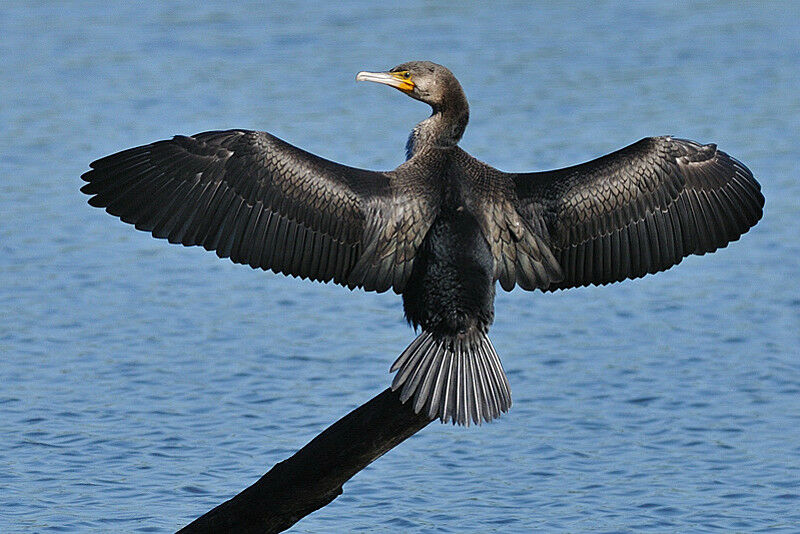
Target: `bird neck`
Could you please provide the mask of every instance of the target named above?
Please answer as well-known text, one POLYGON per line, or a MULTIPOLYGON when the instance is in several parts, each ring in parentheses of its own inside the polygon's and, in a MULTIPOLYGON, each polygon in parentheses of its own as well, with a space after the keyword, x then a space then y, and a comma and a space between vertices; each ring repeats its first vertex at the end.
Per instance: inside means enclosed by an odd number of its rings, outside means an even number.
POLYGON ((457 94, 451 96, 445 105, 437 105, 431 104, 433 111, 430 117, 417 124, 410 134, 406 147, 406 154, 408 159, 423 148, 429 147, 442 148, 449 148, 457 145, 463 135, 469 119, 469 107, 463 91, 459 90, 457 94))

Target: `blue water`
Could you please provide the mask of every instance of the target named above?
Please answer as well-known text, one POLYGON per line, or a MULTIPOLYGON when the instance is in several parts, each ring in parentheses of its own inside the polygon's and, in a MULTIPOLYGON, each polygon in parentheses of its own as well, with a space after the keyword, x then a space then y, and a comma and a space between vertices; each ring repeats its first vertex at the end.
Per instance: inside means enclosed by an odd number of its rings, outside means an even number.
POLYGON ((603 3, 595 7, 440 4, 410 0, 390 9, 367 2, 335 5, 298 1, 271 8, 262 3, 176 2, 169 4, 0 2, 0 532, 171 532, 241 490, 332 422, 388 386, 388 366, 414 336, 403 322, 400 298, 344 290, 238 267, 202 250, 166 245, 86 205, 78 178, 93 158, 178 133, 233 127, 265 129, 303 148, 351 165, 388 170, 402 161, 406 132, 428 112, 425 106, 381 86, 354 83, 356 71, 385 69, 408 59, 430 59, 448 65, 462 81, 473 109, 463 148, 502 169, 521 171, 564 166, 601 155, 648 135, 672 134, 718 144, 748 165, 762 183, 767 202, 764 220, 740 241, 710 256, 688 258, 678 268, 634 282, 544 295, 520 291, 498 294, 492 338, 510 378, 515 401, 511 412, 493 424, 467 429, 433 424, 355 476, 337 501, 296 524, 293 532, 641 532, 800 532, 800 180, 800 5, 796 3, 603 3))

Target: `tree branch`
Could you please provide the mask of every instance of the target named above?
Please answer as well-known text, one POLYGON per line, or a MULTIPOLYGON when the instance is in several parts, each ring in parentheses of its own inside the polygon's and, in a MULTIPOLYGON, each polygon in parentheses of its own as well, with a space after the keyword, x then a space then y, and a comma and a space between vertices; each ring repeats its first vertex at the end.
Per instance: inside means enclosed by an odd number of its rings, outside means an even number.
POLYGON ((387 389, 329 427, 291 457, 277 464, 254 484, 231 499, 216 507, 180 530, 178 534, 189 534, 218 532, 269 533, 282 532, 307 515, 331 502, 342 493, 342 485, 366 466, 430 423, 427 416, 415 413, 409 404, 400 403, 399 393, 387 389))

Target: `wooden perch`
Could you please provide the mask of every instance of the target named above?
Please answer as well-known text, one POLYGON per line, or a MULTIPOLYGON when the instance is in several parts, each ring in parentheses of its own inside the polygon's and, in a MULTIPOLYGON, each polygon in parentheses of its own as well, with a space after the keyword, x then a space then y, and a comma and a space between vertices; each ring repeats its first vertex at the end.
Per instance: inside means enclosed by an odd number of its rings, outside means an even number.
POLYGON ((277 464, 254 484, 226 502, 219 505, 180 530, 179 534, 231 532, 242 533, 269 533, 282 532, 310 513, 328 504, 341 494, 343 484, 376 459, 429 424, 431 420, 424 415, 416 414, 410 406, 399 401, 399 393, 387 389, 329 427, 291 457, 277 464))

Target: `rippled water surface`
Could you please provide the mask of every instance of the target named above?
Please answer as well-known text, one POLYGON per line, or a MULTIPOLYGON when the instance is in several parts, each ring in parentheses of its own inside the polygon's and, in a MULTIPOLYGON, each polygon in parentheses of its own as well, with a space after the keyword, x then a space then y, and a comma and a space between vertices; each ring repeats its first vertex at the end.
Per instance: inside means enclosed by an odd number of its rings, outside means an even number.
POLYGON ((113 151, 180 133, 230 127, 264 129, 323 156, 365 168, 392 168, 402 161, 405 136, 428 108, 387 88, 353 82, 358 69, 379 70, 409 59, 431 59, 448 65, 462 81, 473 111, 462 147, 501 169, 522 171, 557 167, 588 160, 651 134, 673 134, 717 144, 746 163, 762 183, 767 202, 764 220, 740 241, 713 255, 689 258, 673 270, 630 283, 550 294, 499 293, 492 338, 508 372, 516 400, 510 413, 491 425, 469 429, 433 424, 356 476, 335 502, 295 525, 294 532, 526 532, 534 529, 556 532, 800 532, 800 226, 798 222, 800 151, 800 8, 797 3, 602 3, 595 7, 553 8, 521 4, 469 5, 409 1, 394 9, 367 2, 330 5, 299 1, 272 8, 261 3, 181 2, 166 4, 0 2, 0 525, 1 532, 171 532, 244 488, 335 420, 389 385, 388 366, 412 338, 395 294, 367 294, 286 278, 234 265, 204 251, 166 245, 88 206, 78 190, 88 162, 113 151))

